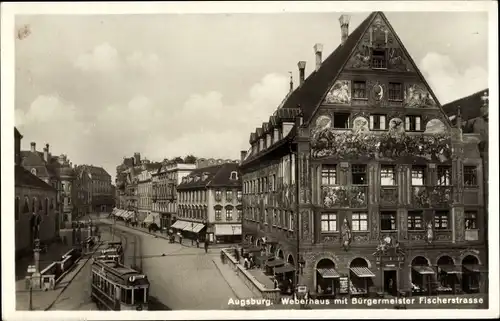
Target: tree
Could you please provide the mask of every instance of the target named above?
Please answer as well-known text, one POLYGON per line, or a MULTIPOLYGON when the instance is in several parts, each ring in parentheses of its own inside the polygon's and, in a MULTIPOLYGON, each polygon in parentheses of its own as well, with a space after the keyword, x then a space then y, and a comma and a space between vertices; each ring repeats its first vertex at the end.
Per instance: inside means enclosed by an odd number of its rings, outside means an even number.
POLYGON ((184 163, 188 164, 192 164, 196 163, 197 157, 194 156, 190 154, 191 155, 187 155, 184 159, 184 163))
POLYGON ((176 157, 172 159, 172 162, 177 164, 182 163, 184 163, 184 161, 182 157, 176 157))

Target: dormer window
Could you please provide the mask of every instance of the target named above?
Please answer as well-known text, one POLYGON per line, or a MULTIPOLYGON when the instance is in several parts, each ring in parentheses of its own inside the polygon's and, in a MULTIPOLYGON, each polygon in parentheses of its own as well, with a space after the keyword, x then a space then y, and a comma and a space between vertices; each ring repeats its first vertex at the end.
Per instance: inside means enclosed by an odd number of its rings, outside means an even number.
POLYGON ((230 175, 230 179, 233 180, 238 180, 238 173, 236 171, 232 171, 230 175))
POLYGON ((386 54, 385 50, 381 49, 373 49, 372 54, 372 68, 377 69, 386 69, 387 67, 386 58, 386 54))
POLYGON ((34 168, 31 169, 31 174, 35 175, 36 177, 37 173, 37 170, 34 168))

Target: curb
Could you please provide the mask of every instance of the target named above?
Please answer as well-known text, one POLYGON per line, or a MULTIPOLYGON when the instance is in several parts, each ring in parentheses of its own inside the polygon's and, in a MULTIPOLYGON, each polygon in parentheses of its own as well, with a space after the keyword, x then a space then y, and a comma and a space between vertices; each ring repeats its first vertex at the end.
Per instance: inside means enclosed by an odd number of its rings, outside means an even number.
MULTIPOLYGON (((56 297, 52 303, 50 303, 48 307, 43 310, 46 311, 50 310, 62 294, 69 286, 76 277, 87 263, 92 259, 93 254, 95 254, 100 246, 104 243, 100 242, 98 244, 95 249, 87 259, 81 266, 80 268, 75 274, 64 286, 60 292, 56 297)), ((79 262, 82 258, 80 258, 79 262)), ((69 269, 68 274, 70 270, 69 269)))
POLYGON ((234 295, 239 299, 241 299, 240 295, 239 297, 238 295, 234 289, 224 275, 224 274, 218 265, 215 261, 215 259, 212 259, 212 261, 221 275, 222 277, 230 288, 234 295))

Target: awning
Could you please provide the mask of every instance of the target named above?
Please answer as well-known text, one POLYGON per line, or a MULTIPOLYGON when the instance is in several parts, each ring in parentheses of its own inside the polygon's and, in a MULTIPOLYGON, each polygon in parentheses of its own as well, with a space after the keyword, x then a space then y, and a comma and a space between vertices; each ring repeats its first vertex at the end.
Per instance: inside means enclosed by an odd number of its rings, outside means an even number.
POLYGON ((192 229, 199 223, 191 222, 187 222, 187 223, 182 229, 185 231, 192 232, 192 229))
POLYGON ((295 267, 292 265, 287 263, 287 264, 283 265, 285 266, 275 268, 274 273, 276 274, 280 274, 295 271, 295 267))
POLYGON ((286 264, 285 263, 285 261, 281 259, 273 259, 275 260, 271 260, 266 262, 266 266, 270 267, 274 267, 282 265, 286 264))
POLYGON ((448 274, 461 274, 462 272, 460 268, 454 265, 439 265, 438 268, 442 271, 448 274))
POLYGON ((471 272, 478 272, 476 273, 484 272, 488 272, 488 269, 483 266, 482 266, 478 264, 471 264, 467 265, 463 265, 464 268, 471 272))
POLYGON ((121 217, 123 213, 123 210, 119 210, 115 212, 114 215, 118 217, 121 217))
POLYGON ((259 247, 252 246, 252 247, 245 249, 244 250, 244 251, 249 253, 254 252, 261 252, 262 249, 259 247))
POLYGON ((434 270, 429 266, 413 266, 412 268, 417 272, 420 274, 424 275, 428 275, 435 274, 434 270))
POLYGON ((134 212, 130 211, 125 211, 125 213, 121 216, 125 219, 127 219, 134 215, 134 212))
POLYGON ((189 223, 190 225, 190 223, 186 221, 179 220, 175 222, 171 227, 172 228, 178 229, 182 229, 188 225, 189 223))
POLYGON ((317 269, 317 270, 323 278, 327 278, 325 279, 332 278, 340 278, 340 276, 338 272, 333 268, 320 268, 322 269, 317 269))
POLYGON ((146 223, 153 223, 154 219, 153 221, 153 216, 150 212, 150 214, 148 214, 146 218, 145 218, 143 222, 146 223))
POLYGON ((241 235, 242 233, 240 224, 216 224, 215 227, 215 235, 241 235))
POLYGON ((368 278, 375 277, 375 275, 369 268, 365 267, 353 267, 349 269, 358 277, 363 278, 368 278))
POLYGON ((262 256, 256 256, 256 261, 262 264, 266 263, 269 259, 273 258, 275 256, 270 255, 266 256, 266 255, 262 256))
POLYGON ((203 224, 197 223, 199 224, 195 225, 192 232, 197 233, 198 233, 206 226, 203 224))

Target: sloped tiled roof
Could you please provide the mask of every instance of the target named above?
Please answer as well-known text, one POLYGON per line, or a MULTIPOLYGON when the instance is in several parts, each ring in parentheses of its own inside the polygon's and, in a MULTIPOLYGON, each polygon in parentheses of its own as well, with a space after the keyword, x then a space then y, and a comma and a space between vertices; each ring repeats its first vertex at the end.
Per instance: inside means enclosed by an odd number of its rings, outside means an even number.
POLYGON ((460 105, 461 116, 464 121, 470 120, 481 116, 480 108, 483 104, 482 98, 484 94, 489 95, 489 89, 485 89, 478 92, 451 102, 444 105, 442 107, 444 111, 449 117, 457 115, 457 110, 460 105))
POLYGON ((193 181, 181 182, 177 187, 178 190, 187 189, 191 189, 211 187, 222 187, 241 186, 241 180, 239 172, 237 163, 225 163, 222 164, 196 169, 191 172, 186 178, 194 178, 198 176, 200 178, 191 180, 193 181), (238 180, 231 180, 230 177, 232 171, 238 172, 238 180), (206 179, 202 179, 204 174, 207 175, 206 179))
POLYGON ((341 71, 344 65, 347 61, 351 53, 358 43, 378 12, 372 12, 348 37, 344 44, 340 44, 322 63, 320 67, 317 71, 313 71, 300 87, 293 91, 285 102, 282 108, 296 108, 300 106, 305 122, 308 122, 313 115, 316 108, 327 91, 333 84, 333 82, 341 71))
POLYGON ((35 188, 43 189, 53 191, 57 191, 53 187, 43 181, 36 176, 32 174, 26 169, 19 165, 15 165, 15 186, 21 186, 35 188))
POLYGON ((82 165, 78 167, 80 167, 87 172, 94 176, 110 176, 110 174, 102 167, 90 165, 82 165))

